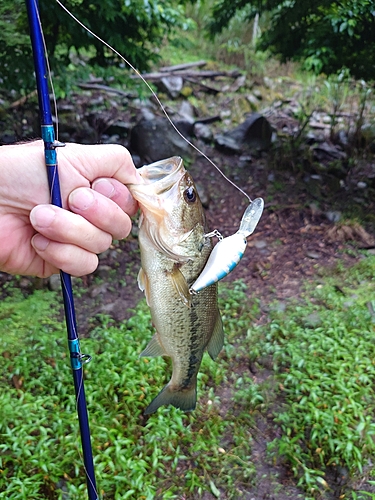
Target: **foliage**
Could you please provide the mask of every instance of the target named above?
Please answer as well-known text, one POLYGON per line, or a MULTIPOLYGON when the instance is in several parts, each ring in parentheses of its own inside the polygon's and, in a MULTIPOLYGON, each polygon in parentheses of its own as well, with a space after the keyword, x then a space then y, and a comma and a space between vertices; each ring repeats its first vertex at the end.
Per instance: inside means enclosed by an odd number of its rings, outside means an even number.
MULTIPOLYGON (((169 370, 164 360, 139 358, 140 353, 153 333, 147 306, 142 301, 128 322, 116 327, 104 316, 96 318, 102 323, 91 334, 90 338, 81 340, 82 352, 94 355, 91 364, 85 368, 85 381, 99 494, 109 499, 164 498, 197 498, 207 491, 218 497, 222 488, 229 498, 236 498, 238 485, 251 481, 254 475, 254 467, 251 461, 251 415, 245 411, 239 419, 232 409, 221 412, 220 400, 215 396, 215 388, 224 383, 229 364, 224 358, 219 361, 221 369, 206 355, 199 379, 200 392, 198 407, 193 414, 185 414, 173 408, 164 408, 147 419, 142 413, 146 405, 169 378, 169 370)), ((0 359, 0 499, 60 499, 68 495, 71 500, 80 500, 85 497, 85 482, 80 450, 71 373, 66 352, 64 325, 50 314, 57 305, 55 296, 48 292, 36 292, 26 299, 18 295, 0 304, 0 332, 2 349, 0 359)), ((238 289, 228 294, 233 305, 239 304, 244 292, 238 289)), ((237 406, 245 409, 248 380, 246 385, 239 383, 243 395, 237 406)), ((256 387, 250 381, 252 398, 256 400, 256 387)), ((234 317, 237 313, 228 307, 227 315, 234 317)))
MULTIPOLYGON (((142 70, 148 67, 149 63, 157 57, 154 47, 158 46, 172 28, 182 24, 184 20, 180 2, 169 0, 161 2, 157 0, 146 0, 142 2, 135 0, 108 0, 104 1, 92 0, 89 4, 81 0, 67 0, 64 4, 73 14, 91 30, 112 46, 136 67, 142 70)), ((59 76, 63 80, 67 68, 85 65, 107 67, 122 65, 121 60, 98 40, 89 34, 82 28, 55 2, 44 1, 40 1, 40 14, 51 66, 55 77, 59 76)), ((28 37, 28 29, 26 12, 24 2, 20 0, 4 0, 0 7, 0 62, 2 69, 2 87, 26 92, 34 87, 31 47, 28 37)))
MULTIPOLYGON (((127 322, 117 326, 107 316, 98 316, 89 338, 81 339, 82 352, 93 354, 93 360, 85 369, 85 380, 99 493, 109 499, 142 498, 200 498, 207 492, 230 499, 242 497, 242 488, 256 486, 256 471, 252 455, 252 437, 257 427, 255 418, 270 419, 273 411, 280 434, 270 447, 270 452, 282 458, 308 493, 325 498, 323 492, 332 486, 328 472, 346 470, 350 477, 360 475, 360 490, 347 490, 353 500, 373 497, 365 489, 364 479, 371 477, 370 457, 375 452, 373 415, 375 410, 375 345, 373 341, 375 326, 374 282, 375 258, 368 256, 349 270, 340 265, 321 283, 310 284, 304 298, 282 312, 271 311, 272 320, 269 324, 254 326, 259 320, 259 307, 249 302, 247 287, 241 282, 221 286, 220 301, 226 335, 225 347, 216 363, 205 355, 199 379, 199 399, 196 411, 188 415, 168 406, 146 419, 143 415, 144 406, 169 379, 171 367, 161 358, 138 358, 152 334, 149 312, 145 302, 141 302, 127 322), (257 378, 262 379, 262 361, 271 357, 276 375, 271 381, 257 384, 248 369, 249 360, 259 366, 257 378)), ((84 498, 85 488, 71 375, 66 348, 64 326, 50 311, 59 307, 54 293, 38 291, 25 298, 16 290, 11 294, 8 286, 9 298, 0 303, 0 492, 0 498, 62 499, 67 495, 73 500, 84 498)))
POLYGON ((369 257, 348 273, 342 271, 323 285, 318 285, 307 303, 297 305, 285 315, 275 315, 267 333, 266 352, 272 353, 275 370, 279 371, 280 390, 286 404, 275 420, 281 426, 282 436, 274 441, 271 448, 286 460, 299 480, 299 484, 304 486, 311 492, 317 491, 321 486, 329 488, 329 480, 326 475, 327 469, 346 470, 350 474, 361 473, 375 451, 375 425, 373 417, 375 409, 374 383, 375 379, 375 346, 373 341, 375 329, 375 319, 368 301, 374 294, 375 288, 372 278, 375 267, 375 259, 369 257))
POLYGON ((257 13, 270 15, 270 25, 262 32, 260 47, 271 49, 273 53, 281 55, 282 60, 298 60, 303 61, 305 68, 329 74, 339 71, 344 67, 348 68, 355 78, 375 79, 375 52, 374 48, 375 32, 375 23, 374 6, 372 0, 348 0, 341 2, 334 0, 322 0, 315 2, 307 0, 292 1, 278 0, 218 0, 213 10, 212 19, 209 26, 211 34, 219 33, 236 16, 241 16, 250 21, 257 13))

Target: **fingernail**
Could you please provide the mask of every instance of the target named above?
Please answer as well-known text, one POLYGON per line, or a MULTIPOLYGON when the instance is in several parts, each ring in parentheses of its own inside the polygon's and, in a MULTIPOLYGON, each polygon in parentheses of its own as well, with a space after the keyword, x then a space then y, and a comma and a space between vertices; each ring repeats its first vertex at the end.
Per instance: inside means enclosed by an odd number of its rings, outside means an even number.
POLYGON ((36 235, 31 239, 33 247, 37 250, 42 251, 46 250, 46 249, 50 242, 50 240, 39 234, 36 235))
POLYGON ((54 209, 48 206, 37 206, 31 211, 30 216, 30 220, 32 224, 35 228, 46 228, 50 227, 56 215, 56 213, 54 209))
POLYGON ((78 210, 83 211, 87 209, 94 204, 95 198, 93 194, 91 189, 85 188, 78 188, 70 194, 69 199, 69 204, 71 208, 78 210))
POLYGON ((115 191, 114 187, 110 181, 106 179, 99 179, 93 183, 92 188, 96 191, 108 198, 110 198, 114 195, 115 191))

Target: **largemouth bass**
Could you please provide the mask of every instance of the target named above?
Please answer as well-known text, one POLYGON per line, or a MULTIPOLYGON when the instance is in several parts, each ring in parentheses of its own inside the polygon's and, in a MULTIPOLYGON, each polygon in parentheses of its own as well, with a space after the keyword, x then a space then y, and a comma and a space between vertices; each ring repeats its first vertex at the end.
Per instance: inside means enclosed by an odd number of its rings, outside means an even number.
POLYGON ((141 254, 141 267, 138 277, 138 284, 145 294, 156 333, 140 356, 168 356, 172 358, 173 372, 170 381, 145 410, 146 415, 155 412, 160 406, 170 404, 185 411, 192 411, 196 407, 197 388, 197 376, 205 349, 212 359, 216 358, 223 346, 223 327, 217 303, 217 283, 206 288, 197 295, 191 295, 189 289, 201 272, 212 250, 211 238, 204 237, 207 232, 204 212, 192 177, 184 168, 182 159, 177 156, 142 167, 138 171, 145 183, 128 186, 133 196, 139 203, 141 210, 139 225, 139 242, 141 254))

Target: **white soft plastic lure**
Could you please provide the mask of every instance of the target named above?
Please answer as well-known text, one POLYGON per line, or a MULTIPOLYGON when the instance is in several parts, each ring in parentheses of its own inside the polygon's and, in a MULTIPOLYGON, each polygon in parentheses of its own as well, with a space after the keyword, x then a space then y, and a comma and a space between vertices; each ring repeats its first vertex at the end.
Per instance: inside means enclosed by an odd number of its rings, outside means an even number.
POLYGON ((205 266, 202 272, 194 283, 190 288, 190 293, 195 294, 207 287, 227 276, 237 265, 243 256, 247 245, 247 237, 253 233, 263 212, 264 202, 262 198, 256 198, 246 209, 242 218, 239 229, 236 233, 224 239, 217 230, 204 236, 209 237, 217 236, 220 240, 213 249, 205 266))

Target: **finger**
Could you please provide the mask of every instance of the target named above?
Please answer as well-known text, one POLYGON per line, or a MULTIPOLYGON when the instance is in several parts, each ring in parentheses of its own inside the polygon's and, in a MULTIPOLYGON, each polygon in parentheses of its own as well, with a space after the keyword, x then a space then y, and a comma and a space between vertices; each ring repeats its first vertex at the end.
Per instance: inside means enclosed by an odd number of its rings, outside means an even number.
MULTIPOLYGON (((69 195, 68 201, 69 207, 72 211, 88 220, 91 224, 105 232, 111 234, 114 239, 122 239, 129 235, 132 225, 129 216, 122 210, 118 204, 99 193, 91 189, 85 188, 78 188, 69 195)), ((135 206, 131 200, 131 207, 135 206)))
POLYGON ((129 215, 135 215, 138 209, 138 203, 134 199, 125 185, 115 179, 111 178, 100 178, 95 180, 92 184, 92 189, 110 199, 115 202, 119 207, 129 215))
POLYGON ((110 245, 112 241, 111 235, 95 226, 83 217, 53 205, 37 205, 30 213, 30 221, 35 230, 47 238, 56 242, 74 245, 93 253, 100 253, 106 250, 110 245))
POLYGON ((142 182, 142 179, 135 168, 132 158, 128 150, 124 146, 112 144, 92 145, 83 145, 71 143, 59 151, 60 155, 64 155, 68 161, 76 167, 87 179, 91 181, 100 177, 113 177, 125 184, 142 182))
POLYGON ((94 272, 98 265, 98 259, 97 255, 82 248, 69 244, 65 244, 52 241, 39 234, 36 234, 31 241, 33 247, 41 258, 48 263, 49 270, 48 275, 51 275, 51 266, 63 271, 74 276, 82 276, 94 272))

